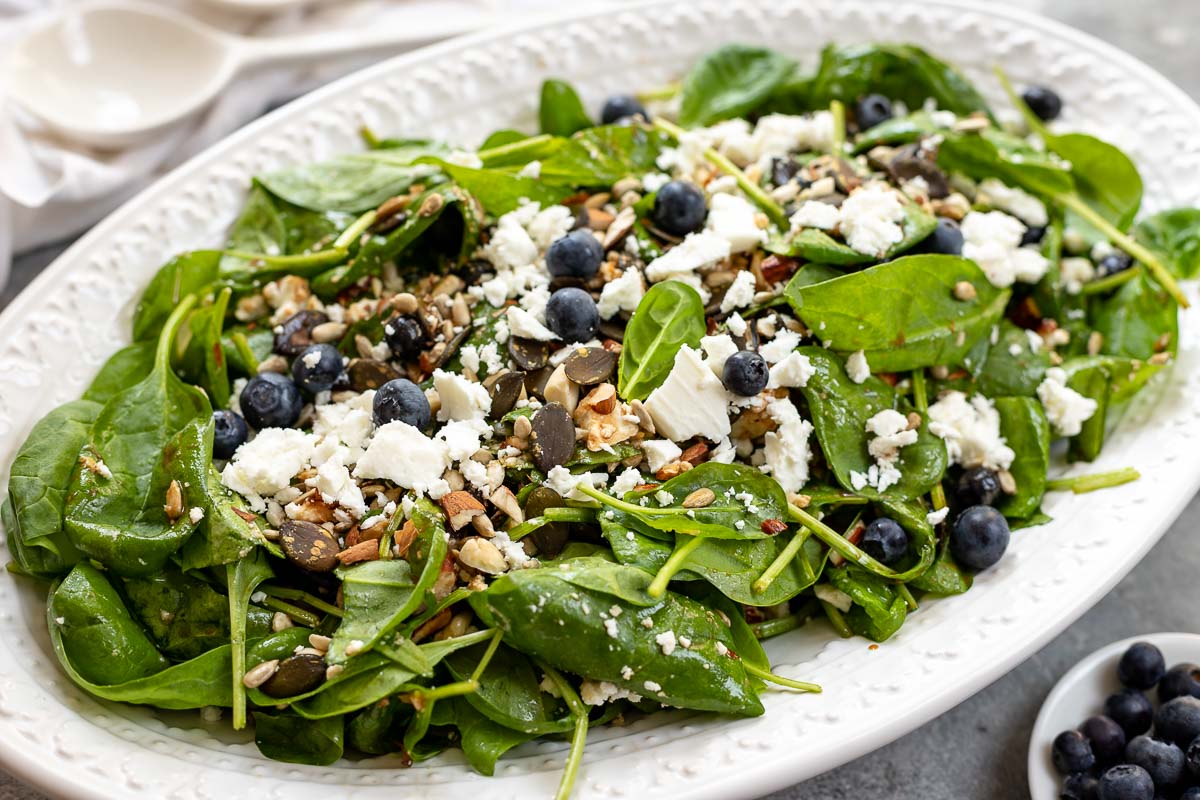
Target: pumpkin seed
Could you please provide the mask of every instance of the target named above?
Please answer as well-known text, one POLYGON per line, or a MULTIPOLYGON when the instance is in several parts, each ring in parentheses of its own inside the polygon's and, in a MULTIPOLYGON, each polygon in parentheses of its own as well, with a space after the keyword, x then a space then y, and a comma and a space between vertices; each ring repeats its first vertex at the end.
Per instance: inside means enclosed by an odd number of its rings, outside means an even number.
POLYGON ((550 347, 548 343, 513 336, 509 338, 508 347, 510 355, 520 368, 528 372, 538 370, 546 366, 549 360, 550 352, 550 347))
POLYGON ((502 417, 513 409, 524 387, 525 373, 518 371, 511 371, 499 375, 492 384, 489 392, 491 399, 490 417, 497 419, 502 417))
POLYGON ((280 544, 288 560, 300 567, 311 572, 330 572, 338 565, 337 554, 339 547, 333 535, 323 527, 311 522, 290 519, 283 522, 280 528, 280 544))
POLYGON ((351 388, 358 393, 379 388, 391 380, 401 377, 399 373, 387 363, 371 359, 353 359, 348 368, 348 375, 351 388))
POLYGON ((564 464, 573 455, 575 444, 575 426, 567 410, 557 403, 550 403, 537 411, 532 418, 532 453, 535 464, 542 473, 547 473, 556 466, 564 464))
POLYGON ((566 374, 573 382, 584 386, 597 384, 607 381, 612 375, 616 367, 617 359, 615 354, 600 347, 577 347, 563 363, 566 374))
MULTIPOLYGON (((539 555, 546 558, 556 557, 567 543, 569 532, 566 523, 553 522, 542 526, 528 536, 537 545, 539 555)), ((559 494, 546 486, 540 486, 530 492, 525 504, 524 513, 526 519, 541 516, 546 509, 563 507, 567 504, 559 494)))
POLYGON ((278 667, 272 676, 259 686, 261 692, 271 697, 278 698, 291 697, 308 692, 320 685, 325 679, 326 665, 322 656, 309 653, 301 653, 289 657, 279 662, 278 667))

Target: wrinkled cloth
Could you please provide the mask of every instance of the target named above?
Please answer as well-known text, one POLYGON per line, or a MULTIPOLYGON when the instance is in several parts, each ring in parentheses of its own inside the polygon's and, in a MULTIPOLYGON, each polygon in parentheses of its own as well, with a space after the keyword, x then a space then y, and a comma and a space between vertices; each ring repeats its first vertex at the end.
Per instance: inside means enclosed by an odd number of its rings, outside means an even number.
MULTIPOLYGON (((310 65, 255 68, 239 74, 208 109, 150 140, 125 149, 106 152, 63 139, 41 127, 29 114, 4 97, 4 75, 0 71, 0 287, 7 281, 11 255, 81 233, 162 174, 273 107, 381 58, 350 56, 310 65)), ((231 33, 257 37, 295 35, 389 25, 401 30, 421 30, 438 18, 493 20, 502 3, 506 19, 514 20, 554 9, 555 3, 535 0, 319 0, 307 7, 287 9, 271 16, 251 16, 198 0, 154 0, 183 11, 205 23, 231 33)), ((29 30, 71 5, 73 0, 0 0, 0 54, 5 53, 29 30)))

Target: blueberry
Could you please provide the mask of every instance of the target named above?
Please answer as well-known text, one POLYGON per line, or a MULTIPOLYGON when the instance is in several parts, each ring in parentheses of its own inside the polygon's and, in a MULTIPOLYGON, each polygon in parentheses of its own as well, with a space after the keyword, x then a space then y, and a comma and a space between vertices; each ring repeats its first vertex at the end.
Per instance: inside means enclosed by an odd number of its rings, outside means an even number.
POLYGON ((293 315, 283 322, 276 330, 273 341, 273 352, 290 357, 297 355, 312 343, 311 332, 317 326, 329 321, 327 316, 322 312, 310 310, 302 310, 293 315))
POLYGON ((1021 95, 1022 99, 1034 114, 1043 121, 1051 121, 1060 115, 1062 108, 1062 101, 1058 94, 1049 87, 1034 85, 1026 88, 1021 95))
POLYGON ((213 441, 213 457, 217 459, 229 459, 240 445, 246 442, 249 432, 246 421, 238 414, 229 410, 218 410, 213 413, 214 436, 213 441))
POLYGON ((765 388, 769 379, 769 368, 764 358, 754 351, 741 350, 728 357, 723 368, 723 383, 729 391, 742 396, 755 396, 765 388))
POLYGON ((1200 787, 1192 787, 1187 789, 1181 794, 1179 796, 1178 800, 1200 800, 1200 787))
POLYGON ((921 244, 920 249, 924 252, 936 254, 961 255, 964 239, 958 223, 945 217, 939 217, 933 231, 921 244))
POLYGON ((1173 787, 1182 779, 1185 767, 1185 760, 1183 752, 1176 744, 1159 740, 1146 735, 1140 735, 1130 740, 1125 750, 1125 762, 1139 766, 1147 771, 1157 788, 1161 790, 1173 787))
POLYGON ((1099 796, 1099 780, 1090 773, 1075 773, 1066 778, 1059 796, 1060 800, 1096 800, 1099 796))
POLYGON ((682 181, 670 181, 661 187, 656 194, 651 216, 655 226, 666 233, 675 236, 682 236, 700 229, 705 222, 707 211, 703 192, 693 184, 682 181))
POLYGON ((1200 735, 1200 699, 1186 695, 1172 699, 1160 706, 1153 717, 1156 734, 1161 738, 1183 747, 1187 746, 1200 735))
POLYGON ((553 277, 571 277, 585 279, 593 277, 599 269, 604 257, 603 248, 589 229, 577 229, 552 242, 546 254, 546 267, 553 277))
POLYGON ((376 425, 383 425, 390 422, 399 421, 420 429, 427 427, 431 419, 431 408, 423 391, 413 382, 403 377, 386 382, 377 390, 373 403, 373 414, 376 425))
POLYGON ((387 322, 384 327, 385 340, 395 357, 408 360, 416 358, 424 348, 426 341, 424 329, 420 323, 414 316, 402 315, 394 318, 387 322))
POLYGON ((860 98, 856 106, 855 117, 860 131, 864 131, 892 118, 893 110, 891 101, 885 96, 878 94, 871 94, 860 98))
POLYGON ((331 344, 315 344, 308 347, 293 360, 292 367, 293 380, 300 388, 312 394, 330 390, 343 370, 343 359, 338 350, 331 344))
POLYGON ((1040 244, 1046 234, 1047 226, 1027 226, 1020 241, 1020 246, 1040 244))
POLYGON ((240 396, 240 405, 245 420, 253 427, 259 430, 272 427, 291 427, 299 417, 303 404, 303 400, 299 389, 291 380, 281 374, 266 372, 251 378, 244 388, 240 396))
POLYGON ((1117 673, 1120 682, 1127 687, 1143 690, 1147 690, 1155 686, 1166 672, 1165 661, 1161 651, 1155 646, 1146 642, 1137 642, 1130 646, 1122 656, 1118 664, 1117 673))
POLYGON ((1185 696, 1200 697, 1200 666, 1192 663, 1182 663, 1171 667, 1159 681, 1157 689, 1157 695, 1160 703, 1165 703, 1179 696, 1185 696))
POLYGON ((1111 768, 1104 773, 1100 780, 1099 794, 1100 800, 1154 800, 1155 795, 1153 782, 1149 774, 1141 766, 1122 764, 1111 768))
POLYGON ((1122 728, 1128 739, 1148 731, 1154 718, 1154 710, 1148 698, 1138 690, 1125 689, 1107 697, 1104 706, 1104 713, 1122 728))
POLYGON ((961 506, 970 506, 977 505, 992 506, 1002 490, 996 472, 985 467, 977 467, 965 471, 960 477, 956 486, 956 493, 961 506))
POLYGON ((1194 779, 1200 779, 1200 736, 1191 742, 1186 749, 1185 754, 1186 764, 1194 779))
POLYGON ((601 123, 606 124, 611 124, 623 119, 639 116, 645 120, 649 120, 649 115, 641 102, 631 95, 625 94, 615 94, 606 99, 601 112, 601 123))
POLYGON ((1108 276, 1122 272, 1130 268, 1133 264, 1133 260, 1131 256, 1122 251, 1114 251, 1100 259, 1096 266, 1097 272, 1100 277, 1108 276))
POLYGON ((858 544, 867 554, 886 565, 892 565, 901 558, 908 549, 908 535, 898 522, 888 517, 879 517, 868 524, 858 544))
POLYGON ((1051 755, 1055 767, 1061 774, 1068 775, 1072 773, 1088 771, 1095 766, 1096 760, 1089 742, 1079 731, 1071 730, 1059 733, 1053 741, 1051 755))
POLYGON ((955 561, 961 566, 974 571, 982 571, 992 566, 1000 560, 1008 545, 1010 537, 1009 527, 1002 514, 990 506, 977 505, 965 509, 956 519, 950 536, 950 548, 955 561))
POLYGON ((1127 737, 1120 725, 1107 716, 1099 715, 1088 718, 1081 726, 1079 730, 1089 741, 1099 764, 1108 765, 1119 762, 1124 754, 1127 737))
POLYGON ((554 292, 547 303, 545 311, 547 326, 556 334, 568 343, 589 341, 594 338, 599 327, 600 319, 596 304, 589 293, 576 287, 566 287, 554 292))

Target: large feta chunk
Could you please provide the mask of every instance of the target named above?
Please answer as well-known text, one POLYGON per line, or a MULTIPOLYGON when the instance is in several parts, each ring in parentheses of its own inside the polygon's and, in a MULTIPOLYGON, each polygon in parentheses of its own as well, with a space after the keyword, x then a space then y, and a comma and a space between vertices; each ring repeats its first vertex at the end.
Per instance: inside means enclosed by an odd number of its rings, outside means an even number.
POLYGON ((705 362, 712 371, 718 378, 722 378, 725 363, 727 359, 738 351, 738 346, 728 334, 716 334, 702 337, 699 345, 705 354, 705 362))
POLYGON ((806 386, 808 381, 815 372, 810 360, 807 356, 793 351, 784 358, 770 367, 767 389, 784 388, 798 388, 806 386))
POLYGON ((818 201, 808 200, 789 219, 792 230, 797 231, 804 228, 815 228, 823 230, 833 230, 839 224, 841 216, 839 209, 834 205, 818 201))
POLYGON ((1010 187, 994 177, 980 181, 977 190, 976 202, 1008 213, 1022 220, 1028 226, 1044 226, 1048 224, 1048 216, 1045 205, 1036 197, 1017 187, 1010 187))
POLYGON ((991 400, 981 395, 970 397, 959 391, 948 391, 928 409, 929 430, 944 440, 950 462, 968 468, 982 466, 994 469, 1006 469, 1011 465, 1015 455, 1000 432, 1000 417, 991 400))
POLYGON ((293 429, 264 428, 250 441, 240 446, 222 472, 221 479, 225 486, 245 497, 253 510, 260 512, 267 508, 262 496, 269 496, 290 485, 291 479, 308 465, 315 449, 319 437, 293 429))
POLYGON ((470 459, 480 448, 482 439, 488 437, 491 432, 491 427, 486 421, 476 418, 451 421, 444 426, 436 433, 436 438, 446 443, 449 456, 453 461, 462 461, 470 459))
POLYGON ((375 390, 367 390, 343 402, 316 405, 312 431, 319 439, 322 446, 330 442, 345 449, 344 460, 347 465, 353 465, 364 448, 374 428, 373 409, 375 390))
POLYGON ((842 203, 840 211, 840 230, 848 246, 856 251, 878 257, 884 256, 890 247, 903 240, 903 231, 900 223, 904 218, 904 207, 899 193, 885 185, 874 183, 862 187, 855 191, 842 203))
POLYGON ((757 225, 758 209, 742 197, 729 194, 718 194, 711 197, 710 208, 706 223, 707 230, 728 241, 730 253, 748 252, 767 240, 766 231, 757 225))
MULTIPOLYGON (((488 242, 482 249, 482 255, 499 269, 515 269, 529 265, 538 257, 538 247, 522 223, 523 217, 522 208, 499 217, 488 242)), ((537 207, 534 203, 535 214, 537 207)))
POLYGON ((1084 396, 1067 386, 1067 374, 1061 367, 1051 367, 1046 372, 1046 377, 1037 389, 1037 395, 1055 432, 1061 436, 1074 436, 1080 433, 1083 423, 1092 417, 1098 406, 1095 400, 1084 396))
POLYGON ((657 431, 673 441, 683 441, 694 436, 700 436, 712 441, 718 441, 729 434, 731 428, 728 416, 726 392, 722 383, 705 364, 696 350, 685 344, 676 355, 672 369, 664 383, 652 392, 643 405, 650 414, 657 431))
POLYGON ((731 250, 729 241, 711 231, 705 230, 688 234, 684 240, 650 263, 646 268, 645 275, 648 280, 655 282, 680 275, 694 272, 699 269, 712 266, 729 257, 731 250))
POLYGON ((851 354, 847 359, 845 367, 849 378, 856 384, 862 384, 870 377, 871 373, 870 367, 866 357, 864 351, 860 350, 851 354))
POLYGON ((359 478, 389 480, 401 487, 440 497, 449 488, 441 476, 451 465, 449 448, 445 442, 428 437, 416 428, 401 421, 393 421, 378 428, 352 474, 359 478))
POLYGON ((343 461, 343 452, 338 452, 326 460, 318 467, 316 476, 307 480, 306 484, 318 490, 324 502, 337 504, 355 519, 361 517, 366 511, 366 504, 362 493, 343 461))
POLYGON ((726 313, 749 306, 753 301, 756 291, 756 280, 754 274, 747 269, 738 273, 722 298, 720 309, 722 313, 726 313))
POLYGON ((630 313, 635 311, 645 293, 645 288, 641 274, 636 268, 630 267, 625 270, 622 275, 604 285, 597 303, 597 309, 602 319, 610 319, 622 311, 630 313))
POLYGON ((540 322, 531 312, 517 306, 510 306, 506 312, 509 329, 512 336, 539 341, 551 341, 559 338, 556 334, 540 322))
POLYGON ((1034 248, 1019 246, 1026 227, 1020 220, 1001 211, 969 212, 962 221, 961 228, 964 239, 962 255, 975 261, 992 284, 998 287, 1007 287, 1018 281, 1029 283, 1038 282, 1049 268, 1049 261, 1034 248))
POLYGON ((682 449, 672 441, 666 440, 647 440, 641 444, 649 468, 652 473, 656 473, 665 466, 679 459, 682 454, 682 449))
POLYGON ((868 485, 882 493, 902 479, 898 466, 901 448, 916 443, 918 436, 917 430, 908 430, 908 420, 904 415, 892 409, 885 409, 872 416, 865 424, 865 431, 874 437, 868 442, 868 452, 876 462, 865 473, 851 472, 850 477, 853 489, 860 490, 868 485))
POLYGON ((799 333, 785 328, 777 332, 769 342, 759 347, 759 353, 770 365, 781 362, 794 352, 803 338, 799 333))
POLYGON ((487 391, 481 384, 472 382, 460 375, 438 369, 433 374, 434 386, 440 400, 440 408, 437 414, 438 421, 484 419, 490 409, 491 401, 487 391))
POLYGON ((809 438, 813 430, 812 424, 802 418, 792 402, 785 398, 771 401, 767 407, 767 412, 778 427, 776 431, 767 432, 764 437, 765 470, 769 472, 787 493, 797 492, 807 483, 809 475, 809 463, 811 456, 809 438))

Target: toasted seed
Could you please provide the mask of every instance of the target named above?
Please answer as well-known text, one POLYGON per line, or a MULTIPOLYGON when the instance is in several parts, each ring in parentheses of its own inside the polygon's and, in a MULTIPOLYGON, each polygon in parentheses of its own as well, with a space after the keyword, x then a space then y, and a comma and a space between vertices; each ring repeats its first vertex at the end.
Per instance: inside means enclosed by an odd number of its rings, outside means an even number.
POLYGON ((456 295, 451 307, 451 318, 454 324, 460 326, 468 326, 471 322, 471 315, 464 295, 460 293, 456 295))
POLYGON ((328 651, 331 641, 330 637, 314 633, 309 635, 309 641, 312 648, 318 651, 324 652, 328 651))
POLYGON ((499 419, 513 409, 524 387, 525 374, 520 371, 510 371, 502 374, 493 381, 489 392, 491 399, 490 416, 495 419, 499 419))
POLYGON ((418 210, 417 215, 422 218, 432 216, 438 213, 443 207, 446 199, 440 194, 435 193, 428 196, 422 203, 418 210))
POLYGON ((273 372, 283 374, 288 371, 288 362, 286 358, 277 354, 273 354, 260 361, 256 372, 260 374, 273 372))
POLYGON ((485 514, 481 514, 471 518, 471 525, 479 535, 489 539, 495 537, 495 530, 489 517, 485 514))
POLYGON ((563 363, 567 377, 576 383, 582 385, 594 385, 608 380, 613 373, 617 363, 617 355, 601 347, 577 347, 563 363))
POLYGON ((651 435, 655 434, 656 430, 651 416, 640 400, 634 399, 629 403, 630 409, 638 418, 640 427, 651 435))
POLYGON ((544 475, 556 466, 560 466, 570 459, 575 447, 575 427, 570 415, 562 405, 553 402, 544 406, 535 413, 532 420, 532 453, 535 464, 544 475))
POLYGON ((521 416, 516 418, 513 425, 513 435, 526 440, 530 435, 532 431, 532 423, 530 417, 526 416, 521 416))
POLYGON ((682 505, 685 508, 701 508, 710 505, 715 499, 715 494, 712 489, 706 487, 695 490, 691 493, 683 500, 682 505))
POLYGON ((321 655, 310 653, 298 653, 279 662, 278 668, 259 688, 266 695, 275 698, 285 698, 305 693, 319 686, 325 679, 326 665, 321 655))
POLYGON ((526 373, 525 382, 526 395, 540 399, 544 399, 544 391, 547 384, 556 369, 549 365, 535 371, 526 373))
POLYGON ((1098 331, 1092 331, 1089 335, 1087 342, 1087 351, 1089 355, 1095 355, 1099 353, 1103 345, 1103 334, 1098 331))
POLYGON ((326 681, 335 679, 343 673, 345 668, 342 664, 335 664, 327 667, 325 673, 325 677, 326 681))
POLYGON ((169 520, 173 522, 183 514, 183 509, 182 488, 178 480, 172 480, 167 489, 164 510, 169 520))
POLYGON ((243 676, 242 683, 247 688, 253 689, 259 687, 274 675, 280 663, 278 659, 272 659, 261 663, 246 672, 243 676))
POLYGON ((353 359, 348 368, 348 375, 351 388, 358 393, 379 388, 389 381, 401 377, 399 373, 387 363, 371 359, 353 359))
POLYGON ((513 336, 509 338, 508 346, 509 354, 521 369, 527 372, 538 370, 546 366, 549 360, 550 348, 548 343, 513 336))
POLYGON ((285 612, 275 612, 272 617, 271 624, 271 628, 273 632, 279 632, 295 626, 292 620, 285 612))
POLYGON ((280 544, 288 560, 300 567, 311 572, 331 572, 338 564, 337 554, 339 545, 333 535, 323 527, 312 522, 289 519, 284 521, 280 527, 280 544))
POLYGON ((280 332, 275 335, 273 342, 273 349, 275 353, 285 356, 294 356, 298 355, 313 342, 311 334, 314 328, 329 321, 328 316, 322 312, 310 310, 302 310, 290 317, 282 323, 280 332))
POLYGON ((389 303, 401 314, 411 314, 417 311, 419 305, 416 296, 407 292, 403 292, 394 296, 389 303))
POLYGON ((445 334, 449 337, 449 341, 435 345, 434 349, 431 353, 437 350, 437 356, 435 362, 435 367, 443 367, 458 351, 471 334, 473 330, 471 326, 463 326, 461 330, 456 334, 445 334))
POLYGON ((1016 483, 1015 478, 1009 470, 998 470, 997 476, 1002 490, 1005 494, 1012 495, 1016 493, 1018 487, 1016 483))
POLYGON ((335 322, 326 322, 314 327, 311 332, 311 337, 314 342, 319 343, 328 343, 340 340, 347 330, 347 326, 343 323, 335 322))
POLYGON ((507 563, 498 548, 485 538, 473 537, 465 541, 460 548, 458 558, 459 562, 486 574, 498 574, 507 570, 507 563))
POLYGON ((955 298, 961 301, 968 301, 976 299, 977 295, 977 291, 974 285, 968 281, 963 280, 956 283, 954 287, 954 294, 955 298))
POLYGON ((517 524, 524 522, 524 514, 513 492, 505 486, 500 486, 490 495, 490 500, 495 507, 504 513, 517 524))

